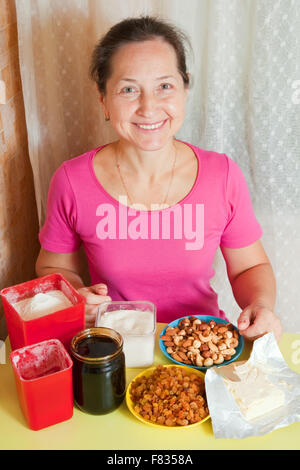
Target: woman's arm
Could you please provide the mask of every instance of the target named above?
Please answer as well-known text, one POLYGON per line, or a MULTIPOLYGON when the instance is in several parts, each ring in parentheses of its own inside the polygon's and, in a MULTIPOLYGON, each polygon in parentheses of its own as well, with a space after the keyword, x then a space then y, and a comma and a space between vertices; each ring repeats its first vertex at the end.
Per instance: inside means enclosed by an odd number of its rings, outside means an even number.
POLYGON ((248 305, 252 303, 260 303, 271 310, 274 309, 276 294, 276 284, 271 264, 260 241, 258 241, 253 244, 243 248, 235 249, 220 247, 226 263, 228 277, 232 288, 235 299, 240 307, 243 309, 248 305))
POLYGON ((226 263, 228 276, 235 299, 242 310, 238 320, 238 326, 242 335, 253 340, 262 335, 268 332, 272 331, 279 342, 282 331, 279 319, 273 313, 276 297, 276 283, 271 264, 260 241, 258 241, 247 247, 236 249, 221 247, 221 250, 226 263))
POLYGON ((85 286, 81 278, 80 273, 80 264, 79 251, 71 253, 57 253, 51 252, 41 248, 39 255, 37 259, 35 267, 37 276, 41 277, 53 273, 59 273, 63 275, 72 285, 76 289, 83 287, 85 286))
POLYGON ((86 300, 85 311, 85 319, 86 327, 90 327, 94 326, 97 312, 99 304, 107 301, 111 301, 111 297, 107 296, 107 286, 102 283, 87 287, 84 284, 80 274, 80 260, 79 251, 71 253, 56 253, 45 250, 42 247, 36 262, 36 270, 37 276, 41 277, 53 273, 60 273, 71 283, 74 288, 78 290, 80 294, 84 296, 86 300))

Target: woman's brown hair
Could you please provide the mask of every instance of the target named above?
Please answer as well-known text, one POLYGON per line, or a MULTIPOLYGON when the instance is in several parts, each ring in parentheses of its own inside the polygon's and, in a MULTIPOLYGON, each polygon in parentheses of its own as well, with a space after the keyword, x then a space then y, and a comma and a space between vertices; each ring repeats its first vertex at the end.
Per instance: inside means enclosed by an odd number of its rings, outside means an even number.
POLYGON ((185 33, 178 28, 160 19, 149 16, 129 18, 125 19, 111 27, 109 31, 102 37, 94 49, 90 67, 90 76, 96 83, 101 94, 105 96, 106 88, 106 83, 112 72, 111 67, 112 58, 115 52, 123 45, 133 42, 140 42, 153 39, 160 38, 167 42, 173 47, 177 57, 178 69, 182 77, 185 87, 189 86, 189 76, 187 72, 185 42, 190 46, 190 42, 185 33))

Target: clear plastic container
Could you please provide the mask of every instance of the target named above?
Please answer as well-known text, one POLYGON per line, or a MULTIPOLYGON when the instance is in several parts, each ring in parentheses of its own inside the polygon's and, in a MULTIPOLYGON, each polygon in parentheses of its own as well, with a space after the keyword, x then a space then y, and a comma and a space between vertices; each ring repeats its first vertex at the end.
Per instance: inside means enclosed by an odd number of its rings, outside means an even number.
POLYGON ((98 310, 95 327, 104 327, 111 328, 120 333, 123 338, 124 344, 123 351, 124 349, 126 367, 147 367, 152 365, 154 361, 155 331, 156 331, 156 307, 151 301, 114 301, 101 304, 98 310))

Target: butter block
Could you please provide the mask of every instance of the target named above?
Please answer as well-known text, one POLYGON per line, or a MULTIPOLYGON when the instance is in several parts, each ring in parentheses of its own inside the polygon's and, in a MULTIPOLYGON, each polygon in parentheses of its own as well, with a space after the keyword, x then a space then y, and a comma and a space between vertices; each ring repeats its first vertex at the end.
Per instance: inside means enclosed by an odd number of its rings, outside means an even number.
POLYGON ((284 400, 285 396, 283 391, 269 380, 263 370, 259 367, 255 366, 248 361, 237 367, 234 369, 236 379, 234 381, 226 379, 224 380, 227 387, 232 394, 244 417, 248 420, 253 420, 273 411, 278 408, 284 405, 284 400))

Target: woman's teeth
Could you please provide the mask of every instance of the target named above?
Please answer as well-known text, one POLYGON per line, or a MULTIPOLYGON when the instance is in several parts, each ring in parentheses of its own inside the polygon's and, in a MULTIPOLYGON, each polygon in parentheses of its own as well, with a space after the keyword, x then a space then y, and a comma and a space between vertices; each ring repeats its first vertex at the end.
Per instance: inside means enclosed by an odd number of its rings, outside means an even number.
POLYGON ((165 121, 162 121, 156 124, 144 125, 146 124, 137 124, 138 127, 143 129, 148 130, 156 129, 160 127, 161 127, 164 122, 165 121))

